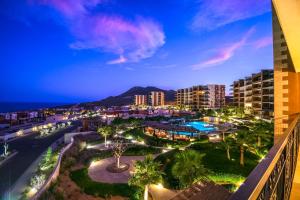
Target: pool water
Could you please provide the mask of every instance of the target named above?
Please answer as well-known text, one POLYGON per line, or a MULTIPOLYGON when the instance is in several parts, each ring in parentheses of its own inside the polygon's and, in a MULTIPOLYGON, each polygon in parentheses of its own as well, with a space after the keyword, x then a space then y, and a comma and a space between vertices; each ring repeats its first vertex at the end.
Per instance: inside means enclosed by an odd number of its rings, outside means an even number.
POLYGON ((187 122, 183 125, 186 126, 192 127, 202 132, 210 132, 216 130, 216 128, 212 125, 209 124, 205 122, 197 121, 193 121, 195 122, 187 122))

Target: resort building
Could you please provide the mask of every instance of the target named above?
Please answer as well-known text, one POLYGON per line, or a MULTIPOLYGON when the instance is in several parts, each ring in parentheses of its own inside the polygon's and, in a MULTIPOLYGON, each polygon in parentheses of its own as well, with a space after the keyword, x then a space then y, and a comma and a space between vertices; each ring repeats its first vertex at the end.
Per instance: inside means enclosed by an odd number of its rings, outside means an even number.
POLYGON ((134 98, 134 104, 138 106, 139 105, 147 105, 147 95, 135 95, 134 98))
POLYGON ((235 106, 244 108, 245 112, 263 118, 272 118, 274 115, 274 70, 261 70, 260 72, 236 81, 235 80, 232 86, 234 102, 235 106))
POLYGON ((165 104, 165 96, 164 92, 158 91, 152 91, 151 93, 150 91, 149 100, 149 104, 152 106, 164 106, 165 104))
POLYGON ((177 90, 176 95, 176 100, 177 106, 194 110, 198 110, 206 108, 220 108, 224 106, 225 104, 225 85, 217 85, 213 84, 215 85, 203 85, 193 86, 189 88, 179 89, 177 90))
POLYGON ((176 98, 177 106, 182 107, 180 108, 185 108, 194 110, 198 110, 206 108, 210 107, 209 106, 209 91, 208 86, 198 85, 199 86, 195 86, 188 88, 181 89, 177 90, 176 94, 176 98))
POLYGON ((234 82, 232 86, 233 87, 232 91, 233 89, 233 105, 239 107, 244 107, 244 82, 246 82, 242 79, 235 81, 234 82))
POLYGON ((210 84, 212 85, 208 85, 209 95, 209 107, 212 108, 223 108, 221 107, 225 106, 225 85, 220 85, 210 84))

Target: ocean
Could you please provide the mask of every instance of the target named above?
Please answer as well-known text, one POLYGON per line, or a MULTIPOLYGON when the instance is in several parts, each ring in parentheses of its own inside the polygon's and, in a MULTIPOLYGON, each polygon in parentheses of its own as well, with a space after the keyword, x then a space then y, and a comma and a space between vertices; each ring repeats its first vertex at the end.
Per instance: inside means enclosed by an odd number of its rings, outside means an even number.
POLYGON ((0 102, 0 113, 11 112, 21 111, 30 110, 45 108, 49 108, 59 106, 66 105, 66 103, 38 103, 20 102, 0 102))

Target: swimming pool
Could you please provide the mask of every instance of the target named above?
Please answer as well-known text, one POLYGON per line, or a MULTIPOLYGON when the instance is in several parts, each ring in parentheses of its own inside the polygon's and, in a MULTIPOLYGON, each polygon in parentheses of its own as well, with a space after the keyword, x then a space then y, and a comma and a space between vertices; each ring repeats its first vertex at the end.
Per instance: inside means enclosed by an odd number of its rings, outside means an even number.
POLYGON ((187 122, 183 125, 185 126, 192 127, 198 130, 198 131, 205 132, 210 132, 216 130, 216 128, 212 125, 209 124, 205 122, 198 121, 194 121, 192 122, 187 122))

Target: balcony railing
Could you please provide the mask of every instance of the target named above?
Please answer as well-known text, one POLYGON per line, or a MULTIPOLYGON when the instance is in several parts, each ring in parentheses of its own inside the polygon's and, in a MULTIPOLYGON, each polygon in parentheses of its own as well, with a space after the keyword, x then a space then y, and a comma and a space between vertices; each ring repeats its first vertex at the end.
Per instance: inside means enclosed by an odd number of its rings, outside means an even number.
POLYGON ((230 200, 247 200, 245 199, 254 200, 270 200, 268 199, 288 200, 290 196, 293 180, 297 162, 297 157, 299 148, 300 130, 300 118, 298 113, 294 120, 291 124, 289 128, 285 131, 282 137, 271 149, 267 155, 257 166, 251 173, 246 180, 241 186, 230 198, 230 200))

